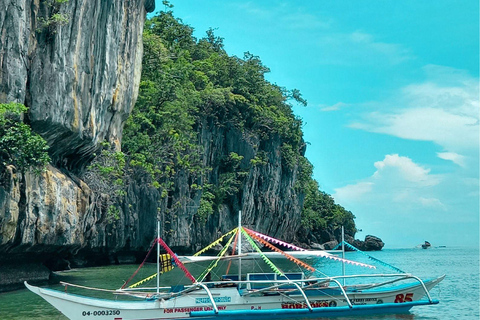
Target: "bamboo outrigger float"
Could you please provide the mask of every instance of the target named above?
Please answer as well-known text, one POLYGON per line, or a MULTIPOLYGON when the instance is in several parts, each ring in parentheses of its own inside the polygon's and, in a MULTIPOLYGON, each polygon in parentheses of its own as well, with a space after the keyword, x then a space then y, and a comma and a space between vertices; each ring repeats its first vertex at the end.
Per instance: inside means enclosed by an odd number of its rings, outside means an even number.
POLYGON ((308 251, 243 227, 239 216, 239 226, 199 252, 192 257, 177 257, 159 236, 154 243, 157 247, 157 273, 126 288, 128 281, 118 290, 100 290, 112 292, 118 296, 127 295, 139 299, 132 301, 110 300, 87 297, 30 285, 25 282, 26 287, 43 298, 70 319, 128 320, 143 319, 208 319, 235 318, 239 319, 331 317, 388 313, 405 313, 415 306, 438 304, 438 300, 432 299, 429 291, 442 280, 444 276, 426 281, 407 273, 382 274, 345 275, 332 277, 317 277, 318 270, 300 260, 299 257, 312 256, 327 258, 368 268, 375 268, 371 265, 352 261, 321 251, 308 251), (243 273, 239 263, 238 274, 225 275, 220 281, 210 281, 209 276, 220 260, 231 259, 247 259, 258 256, 270 267, 272 272, 264 273, 243 273), (168 261, 174 261, 177 267, 181 268, 193 284, 185 286, 159 287, 160 264, 165 263, 160 258, 160 246, 169 254, 168 261), (286 258, 312 274, 308 277, 302 272, 284 272, 272 263, 268 256, 281 256, 286 258), (196 278, 189 272, 184 263, 211 260, 210 265, 196 278), (215 257, 199 256, 206 251, 223 240, 230 236, 222 251, 215 257), (384 282, 344 286, 345 280, 362 279, 367 278, 382 278, 384 282), (157 277, 157 286, 150 291, 137 287, 153 277, 157 277), (242 253, 242 235, 257 252, 253 253, 242 253), (274 244, 285 246, 293 250, 288 252, 278 249, 274 244), (266 253, 261 251, 257 244, 261 244, 273 252, 266 253), (234 250, 230 256, 225 255, 233 242, 234 250), (406 279, 411 281, 405 284, 406 279))

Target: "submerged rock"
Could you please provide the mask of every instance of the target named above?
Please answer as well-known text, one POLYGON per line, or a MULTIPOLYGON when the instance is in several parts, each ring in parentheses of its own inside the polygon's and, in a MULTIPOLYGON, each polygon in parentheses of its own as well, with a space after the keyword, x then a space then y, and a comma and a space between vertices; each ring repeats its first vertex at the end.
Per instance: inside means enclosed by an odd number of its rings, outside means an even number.
POLYGON ((39 283, 48 281, 51 273, 49 269, 39 262, 29 262, 27 261, 22 263, 12 263, 2 264, 0 267, 0 292, 14 290, 24 288, 23 282, 27 281, 39 283))

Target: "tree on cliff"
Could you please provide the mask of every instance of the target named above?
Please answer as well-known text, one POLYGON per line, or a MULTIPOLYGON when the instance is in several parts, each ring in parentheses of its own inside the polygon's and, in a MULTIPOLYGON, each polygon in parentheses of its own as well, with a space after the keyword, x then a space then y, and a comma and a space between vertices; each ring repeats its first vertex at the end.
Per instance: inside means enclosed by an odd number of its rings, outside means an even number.
POLYGON ((289 91, 266 81, 263 75, 270 70, 263 65, 259 57, 247 52, 243 58, 228 55, 223 48, 223 39, 216 36, 212 30, 208 30, 205 38, 198 40, 193 37, 193 29, 174 17, 172 12, 168 10, 147 21, 144 33, 144 61, 138 101, 125 127, 122 149, 132 158, 131 164, 142 167, 152 174, 152 178, 159 186, 166 197, 173 187, 171 177, 181 170, 186 170, 191 174, 196 174, 198 179, 192 179, 193 188, 208 189, 203 198, 203 207, 209 202, 214 207, 226 199, 224 193, 231 194, 235 185, 241 184, 242 174, 227 165, 232 155, 225 155, 222 175, 219 184, 212 186, 209 181, 202 181, 203 171, 210 168, 202 168, 199 155, 202 151, 199 147, 197 138, 199 128, 204 120, 217 126, 233 126, 240 130, 258 135, 265 141, 278 134, 283 141, 282 152, 284 166, 292 168, 297 164, 304 146, 301 129, 301 121, 293 115, 290 103, 292 99, 306 105, 298 90, 289 91))
POLYGON ((302 223, 309 232, 328 224, 336 226, 340 221, 349 223, 354 231, 353 215, 348 215, 343 208, 333 203, 333 199, 318 190, 318 185, 312 178, 312 166, 304 156, 305 145, 301 128, 303 122, 292 113, 292 103, 307 104, 297 89, 289 90, 267 81, 264 76, 269 70, 258 57, 248 52, 241 58, 228 55, 223 46, 223 39, 215 35, 212 29, 208 30, 204 38, 197 40, 193 35, 193 29, 174 16, 171 10, 159 14, 146 22, 144 34, 144 53, 142 75, 137 103, 125 126, 121 150, 125 153, 124 179, 137 176, 138 171, 147 173, 153 186, 159 189, 162 198, 166 199, 167 209, 174 210, 176 205, 173 194, 180 187, 175 185, 175 178, 182 174, 188 176, 188 187, 191 199, 201 197, 197 216, 204 221, 223 204, 228 203, 240 193, 244 179, 249 169, 240 165, 244 156, 233 152, 218 156, 217 163, 218 171, 213 175, 207 175, 213 169, 202 162, 203 151, 199 139, 200 131, 206 126, 221 128, 233 127, 244 135, 258 137, 257 153, 249 163, 251 168, 264 165, 268 162, 268 157, 261 147, 267 141, 278 138, 281 142, 282 168, 288 172, 297 172, 295 189, 306 197, 302 223))
POLYGON ((44 168, 48 163, 50 159, 47 152, 48 146, 45 140, 30 129, 32 128, 21 120, 23 115, 28 110, 24 105, 16 103, 9 103, 7 104, 0 104, 0 172, 2 172, 7 165, 13 165, 22 172, 32 168, 37 172, 44 168))

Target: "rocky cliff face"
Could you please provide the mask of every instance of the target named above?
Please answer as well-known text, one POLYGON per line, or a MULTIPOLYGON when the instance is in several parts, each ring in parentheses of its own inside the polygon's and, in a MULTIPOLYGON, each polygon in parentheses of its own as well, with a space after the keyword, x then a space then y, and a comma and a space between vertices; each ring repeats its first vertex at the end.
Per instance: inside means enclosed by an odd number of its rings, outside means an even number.
MULTIPOLYGON (((295 183, 297 179, 297 168, 286 169, 280 152, 281 142, 279 138, 261 142, 259 137, 242 132, 232 126, 217 126, 210 123, 205 119, 199 129, 199 143, 204 150, 203 161, 205 167, 211 167, 212 171, 207 174, 206 180, 218 185, 222 171, 220 159, 233 152, 243 156, 238 171, 246 172, 242 185, 238 194, 227 198, 224 205, 205 222, 195 216, 200 204, 200 199, 198 195, 191 197, 188 190, 177 188, 174 201, 180 201, 179 209, 172 214, 177 219, 166 218, 174 222, 168 228, 172 230, 168 240, 174 246, 181 248, 188 248, 194 251, 214 240, 221 234, 232 229, 238 225, 238 211, 242 209, 242 224, 273 236, 292 241, 300 224, 301 210, 303 203, 303 194, 295 191, 295 183), (261 151, 268 155, 264 165, 251 166, 250 161, 261 151)), ((188 175, 180 175, 176 186, 188 186, 188 175)))
MULTIPOLYGON (((16 266, 22 261, 45 263, 47 259, 74 253, 106 231, 101 228, 103 210, 98 204, 101 196, 93 194, 88 186, 74 175, 84 170, 102 141, 109 141, 119 145, 123 126, 136 100, 141 69, 143 27, 146 13, 154 10, 154 0, 125 1, 121 0, 103 1, 70 0, 66 1, 44 0, 15 0, 0 2, 0 102, 20 102, 30 108, 25 120, 48 141, 53 164, 40 176, 16 173, 14 168, 3 168, 0 181, 0 263, 4 263, 3 271, 9 269, 4 265, 13 262, 16 266)), ((30 278, 44 277, 44 273, 36 272, 30 278)), ((3 273, 1 281, 12 284, 3 273)))
POLYGON ((18 274, 2 273, 3 284, 14 284, 25 279, 46 278, 44 264, 53 269, 101 263, 133 261, 136 254, 147 250, 154 235, 158 206, 164 214, 163 223, 165 236, 176 249, 191 251, 215 239, 218 234, 236 227, 238 210, 243 210, 243 220, 246 225, 281 238, 292 239, 299 223, 302 197, 295 192, 296 168, 285 169, 280 153, 281 139, 262 141, 254 135, 247 136, 233 127, 214 125, 204 118, 198 130, 199 144, 203 147, 203 164, 214 169, 205 177, 210 183, 217 184, 222 173, 220 159, 232 152, 244 156, 239 169, 246 173, 239 193, 229 197, 216 213, 203 220, 196 216, 202 194, 188 189, 190 175, 180 171, 175 178, 175 190, 169 199, 163 199, 140 175, 128 188, 120 207, 119 219, 113 223, 106 223, 105 195, 95 193, 79 177, 103 140, 120 145, 123 125, 136 99, 141 68, 142 46, 141 36, 146 12, 154 9, 154 1, 100 1, 70 0, 63 3, 51 0, 16 1, 0 4, 0 66, 0 102, 21 102, 29 108, 27 119, 31 126, 48 141, 53 164, 41 175, 18 173, 12 166, 3 170, 0 180, 0 250, 2 270, 19 270, 18 274), (261 149, 269 156, 265 165, 253 166, 249 162, 261 149))
POLYGON ((93 259, 96 252, 100 255, 109 252, 111 261, 132 260, 135 254, 147 250, 155 234, 157 215, 159 211, 163 234, 168 244, 178 252, 193 252, 212 242, 220 235, 238 226, 238 211, 242 209, 242 221, 244 225, 283 239, 292 240, 299 226, 303 199, 303 194, 297 192, 294 185, 296 181, 297 168, 285 169, 280 152, 280 138, 261 143, 257 136, 248 137, 233 126, 215 126, 205 119, 199 129, 199 143, 204 151, 202 157, 203 166, 213 168, 206 175, 205 180, 217 186, 222 172, 221 159, 234 152, 244 157, 238 170, 245 172, 245 177, 238 193, 228 197, 215 213, 203 219, 198 217, 197 213, 200 205, 201 192, 188 189, 193 178, 188 172, 179 172, 174 178, 174 192, 167 198, 162 198, 157 190, 149 186, 147 177, 138 176, 136 182, 129 185, 126 196, 119 205, 119 219, 112 224, 96 229, 96 236, 86 238, 85 247, 78 253, 93 259), (249 163, 259 151, 264 151, 268 156, 266 164, 253 166, 249 163))
POLYGON ((73 171, 81 171, 92 157, 100 142, 106 140, 120 144, 123 124, 130 112, 136 99, 141 71, 142 47, 142 34, 146 11, 154 8, 154 0, 124 1, 120 0, 104 1, 68 0, 63 3, 53 0, 17 0, 0 2, 0 102, 20 102, 29 107, 29 120, 32 127, 46 139, 51 147, 51 155, 55 165, 73 171))
POLYGON ((52 0, 16 0, 0 4, 0 102, 20 102, 30 108, 25 120, 48 141, 53 162, 43 174, 19 173, 13 167, 1 168, 0 177, 0 285, 16 285, 27 279, 44 279, 48 276, 47 265, 50 270, 107 263, 132 262, 142 256, 149 246, 155 233, 155 223, 159 210, 162 215, 163 235, 175 250, 192 252, 216 239, 218 235, 235 227, 238 222, 238 211, 242 210, 243 224, 260 231, 290 241, 294 239, 300 223, 303 194, 295 188, 299 168, 286 166, 281 155, 281 138, 273 137, 265 141, 256 135, 229 125, 214 123, 208 119, 199 119, 198 142, 202 149, 202 165, 213 169, 205 175, 205 180, 214 185, 218 185, 225 170, 220 162, 232 152, 243 156, 238 169, 244 173, 238 192, 228 196, 216 212, 202 220, 197 215, 202 192, 189 189, 193 178, 188 172, 178 172, 175 177, 174 190, 167 198, 162 197, 156 189, 149 187, 148 177, 138 175, 127 188, 125 196, 119 204, 119 219, 107 224, 106 195, 95 192, 80 178, 103 140, 120 145, 123 124, 135 103, 140 75, 142 51, 142 30, 146 12, 154 10, 154 0, 124 1, 120 0, 104 1, 69 0, 63 3, 52 0), (267 157, 262 163, 254 165, 250 161, 261 153, 267 157))

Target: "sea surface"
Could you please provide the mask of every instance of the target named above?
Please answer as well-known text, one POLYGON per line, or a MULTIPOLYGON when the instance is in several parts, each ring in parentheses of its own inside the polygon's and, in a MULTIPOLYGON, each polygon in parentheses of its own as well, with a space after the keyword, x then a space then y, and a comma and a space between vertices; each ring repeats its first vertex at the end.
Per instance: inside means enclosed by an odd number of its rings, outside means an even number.
MULTIPOLYGON (((446 278, 431 291, 432 298, 440 300, 439 305, 421 306, 412 308, 410 313, 405 314, 334 318, 338 320, 351 320, 355 319, 370 320, 396 320, 400 319, 411 320, 480 320, 479 307, 479 282, 479 248, 453 247, 433 248, 425 250, 417 248, 401 249, 385 249, 379 252, 368 253, 376 258, 388 264, 425 279, 436 277, 445 274, 446 278)), ((55 320, 68 319, 35 294, 24 289, 12 292, 0 294, 0 320, 17 319, 55 320)), ((59 280, 86 286, 117 289, 133 274, 137 267, 133 265, 114 266, 78 269, 58 273, 55 278, 59 280)), ((365 254, 358 252, 346 252, 346 258, 353 260, 376 265, 378 269, 372 270, 347 264, 346 269, 347 274, 366 272, 373 273, 396 273, 393 269, 385 264, 377 264, 365 254)), ((337 275, 342 273, 342 264, 327 259, 321 259, 305 261, 329 275, 337 275)), ((162 277, 162 284, 172 285, 185 283, 181 271, 177 268, 162 277)), ((155 273, 155 265, 150 264, 143 267, 131 283, 155 273)), ((187 265, 194 275, 200 274, 204 266, 200 265, 187 265)), ((296 271, 293 266, 282 265, 286 262, 273 260, 284 270, 296 271)), ((261 268, 256 262, 248 261, 241 268, 261 268)), ((69 292, 85 294, 84 290, 68 287, 69 292)), ((54 289, 64 290, 63 286, 56 284, 45 285, 54 289)), ((112 298, 111 293, 101 293, 96 296, 106 298, 112 298)), ((227 262, 219 273, 224 273, 228 267, 227 262)), ((237 266, 233 264, 230 269, 234 271, 237 266)), ((220 275, 213 273, 212 280, 220 275)), ((155 281, 149 285, 155 285, 155 281)))

